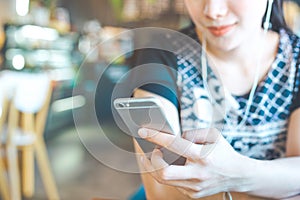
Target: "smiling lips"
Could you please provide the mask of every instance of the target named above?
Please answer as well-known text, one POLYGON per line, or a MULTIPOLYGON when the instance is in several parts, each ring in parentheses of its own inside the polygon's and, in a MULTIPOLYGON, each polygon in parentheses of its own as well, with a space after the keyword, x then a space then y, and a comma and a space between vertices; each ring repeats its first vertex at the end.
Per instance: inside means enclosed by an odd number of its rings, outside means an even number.
POLYGON ((218 37, 225 35, 227 33, 234 28, 234 24, 230 25, 222 26, 216 26, 218 27, 212 26, 208 27, 208 30, 214 35, 218 37))

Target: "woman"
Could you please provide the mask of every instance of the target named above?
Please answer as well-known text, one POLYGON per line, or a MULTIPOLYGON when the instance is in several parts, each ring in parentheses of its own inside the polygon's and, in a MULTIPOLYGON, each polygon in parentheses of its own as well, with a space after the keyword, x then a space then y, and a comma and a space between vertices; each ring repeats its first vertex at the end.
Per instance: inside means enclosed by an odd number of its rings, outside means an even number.
POLYGON ((173 82, 173 87, 162 87, 152 84, 144 85, 135 91, 134 97, 155 96, 163 101, 165 112, 180 124, 183 135, 179 137, 147 129, 139 129, 140 136, 151 142, 163 146, 187 159, 185 165, 170 165, 165 162, 162 152, 158 149, 152 153, 151 160, 144 156, 141 146, 135 141, 135 149, 139 153, 138 160, 141 169, 149 172, 141 174, 148 199, 169 199, 200 198, 221 199, 225 198, 240 199, 255 198, 259 199, 274 198, 290 198, 300 194, 300 176, 299 172, 300 160, 300 102, 299 85, 300 81, 299 62, 300 39, 296 36, 286 27, 283 17, 281 0, 268 1, 264 0, 184 0, 194 25, 182 31, 187 35, 202 44, 202 52, 195 53, 188 46, 178 45, 179 50, 172 56, 169 52, 150 50, 145 50, 140 52, 138 64, 153 63, 159 63, 176 68, 177 74, 170 72, 161 72, 160 76, 168 82, 173 82), (190 58, 194 56, 202 59, 199 65, 190 58), (220 92, 221 85, 217 85, 216 80, 222 81, 224 93, 220 92), (223 113, 222 117, 210 114, 218 112, 223 113), (218 96, 225 96, 219 103, 218 96), (210 125, 212 117, 214 125, 210 125), (209 104, 215 105, 211 109, 209 104))

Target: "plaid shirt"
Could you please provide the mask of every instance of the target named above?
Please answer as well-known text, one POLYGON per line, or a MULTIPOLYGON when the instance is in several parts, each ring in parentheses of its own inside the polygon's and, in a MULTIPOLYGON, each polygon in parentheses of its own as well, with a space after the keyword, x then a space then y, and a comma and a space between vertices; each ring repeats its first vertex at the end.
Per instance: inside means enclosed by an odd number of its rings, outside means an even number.
MULTIPOLYGON (((180 91, 180 111, 182 131, 198 128, 217 127, 222 130, 222 134, 231 144, 235 150, 244 155, 258 159, 273 159, 282 157, 285 155, 288 120, 292 111, 299 107, 300 99, 298 94, 300 77, 299 66, 299 57, 300 39, 295 35, 289 33, 283 29, 279 31, 280 39, 277 55, 265 78, 259 83, 252 102, 248 116, 245 116, 246 106, 249 94, 241 96, 235 96, 230 94, 225 97, 223 88, 212 70, 208 69, 207 81, 209 88, 208 93, 203 84, 201 65, 201 48, 193 43, 192 45, 183 40, 174 40, 173 44, 179 48, 176 54, 178 68, 177 81, 177 86, 180 91), (238 124, 246 117, 244 124, 238 124), (208 96, 213 96, 213 102, 208 96)), ((198 42, 197 36, 193 27, 182 31, 188 36, 198 42)))

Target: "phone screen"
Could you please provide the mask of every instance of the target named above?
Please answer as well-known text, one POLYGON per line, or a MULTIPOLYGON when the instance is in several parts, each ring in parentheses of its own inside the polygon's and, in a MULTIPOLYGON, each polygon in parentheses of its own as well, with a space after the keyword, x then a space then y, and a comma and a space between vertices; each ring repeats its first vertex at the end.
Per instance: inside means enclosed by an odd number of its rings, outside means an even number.
MULTIPOLYGON (((137 141, 143 150, 146 154, 146 155, 150 156, 152 152, 156 145, 145 140, 139 137, 138 130, 142 127, 150 128, 161 132, 165 132, 167 134, 174 134, 174 130, 168 121, 167 122, 166 116, 162 109, 162 105, 158 99, 150 97, 152 98, 119 98, 114 101, 114 106, 124 122, 128 128, 131 134, 137 141)), ((162 151, 167 155, 166 160, 167 162, 172 163, 180 157, 178 155, 166 150, 165 148, 162 148, 162 151)))

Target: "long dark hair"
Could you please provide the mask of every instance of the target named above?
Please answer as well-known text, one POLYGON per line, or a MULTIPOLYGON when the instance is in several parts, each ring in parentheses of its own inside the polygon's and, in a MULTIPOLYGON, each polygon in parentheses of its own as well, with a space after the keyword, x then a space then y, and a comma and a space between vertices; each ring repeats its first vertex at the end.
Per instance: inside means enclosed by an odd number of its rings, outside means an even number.
MULTIPOLYGON (((290 29, 288 27, 284 18, 283 7, 283 0, 274 0, 272 8, 272 11, 270 19, 271 25, 271 29, 277 32, 279 32, 279 30, 283 28, 290 31, 290 29)), ((266 13, 265 13, 263 18, 262 23, 264 22, 266 17, 266 13)))

